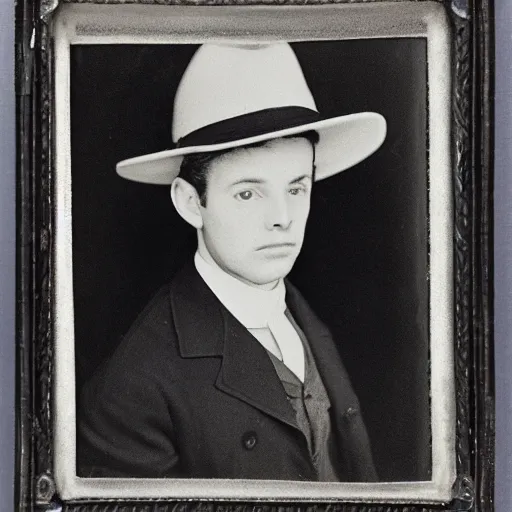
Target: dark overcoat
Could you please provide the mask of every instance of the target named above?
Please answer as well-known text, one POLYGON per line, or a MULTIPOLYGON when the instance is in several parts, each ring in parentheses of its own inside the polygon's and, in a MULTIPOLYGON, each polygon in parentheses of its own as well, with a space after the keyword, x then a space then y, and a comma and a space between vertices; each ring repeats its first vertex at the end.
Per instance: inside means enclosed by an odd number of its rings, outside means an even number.
MULTIPOLYGON (((169 477, 318 480, 303 433, 297 428, 294 413, 265 348, 226 310, 190 263, 146 307, 112 356, 86 385, 79 402, 78 419, 78 472, 79 476, 116 477, 169 477)), ((336 469, 342 481, 372 481, 376 479, 368 438, 357 400, 330 333, 313 312, 297 290, 286 282, 286 304, 307 338, 330 400, 333 431, 330 449, 335 451, 336 469)))

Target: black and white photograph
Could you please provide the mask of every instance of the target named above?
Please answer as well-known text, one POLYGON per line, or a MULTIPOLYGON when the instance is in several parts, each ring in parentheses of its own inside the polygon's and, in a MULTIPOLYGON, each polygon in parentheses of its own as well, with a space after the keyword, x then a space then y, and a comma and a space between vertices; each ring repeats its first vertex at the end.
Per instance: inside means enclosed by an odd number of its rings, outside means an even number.
POLYGON ((370 6, 248 7, 120 6, 65 5, 57 13, 55 29, 55 249, 54 253, 55 417, 54 448, 57 491, 66 499, 156 498, 326 500, 448 502, 456 482, 453 275, 453 197, 450 142, 451 51, 449 26, 444 8, 432 2, 385 5, 378 2, 370 6))
MULTIPOLYGON (((135 213, 149 236, 127 229, 129 237, 143 243, 137 266, 122 263, 125 283, 114 280, 116 296, 124 285, 127 300, 106 308, 101 304, 111 297, 97 298, 97 326, 107 323, 103 314, 145 297, 130 290, 140 290, 135 274, 147 280, 147 266, 154 257, 163 263, 149 273, 167 278, 166 265, 173 271, 172 277, 141 312, 105 365, 85 384, 78 405, 78 473, 84 476, 247 478, 324 481, 371 481, 377 478, 360 407, 329 330, 288 277, 303 248, 310 209, 320 210, 308 229, 312 231, 310 247, 297 271, 298 278, 316 293, 319 307, 330 310, 322 301, 323 294, 332 296, 331 316, 342 304, 339 293, 357 293, 340 290, 333 282, 332 271, 347 264, 335 256, 318 256, 318 223, 326 213, 310 201, 315 185, 355 165, 376 151, 385 138, 386 120, 375 112, 353 113, 322 119, 293 50, 286 42, 264 45, 203 45, 196 49, 179 82, 172 112, 173 149, 118 162, 117 175, 133 181, 159 185, 166 193, 167 209, 135 213), (189 227, 195 236, 184 243, 182 232, 189 227), (173 268, 184 259, 183 269, 173 268)), ((88 292, 102 276, 80 241, 76 275, 89 274, 90 285, 82 285, 78 276, 76 289, 88 292)), ((128 49, 125 61, 171 62, 180 49, 172 46, 156 58, 152 49, 128 49)), ((324 230, 322 252, 330 245, 343 252, 347 235, 335 231, 335 236, 324 230)), ((319 54, 334 57, 338 44, 307 48, 306 58, 319 54)), ((90 150, 77 140, 80 164, 100 170, 101 161, 85 162, 90 150)), ((145 191, 143 185, 131 189, 151 204, 151 193, 160 199, 160 190, 145 191)), ((425 337, 427 321, 409 326, 413 338, 425 337)), ((92 250, 95 236, 85 227, 79 237, 92 250)), ((425 252, 412 250, 411 266, 424 264, 425 252)), ((113 206, 131 209, 131 199, 115 197, 113 206)), ((334 216, 338 216, 347 206, 331 197, 334 216)), ((110 333, 101 327, 93 339, 107 341, 110 333)), ((74 134, 91 133, 78 113, 80 126, 74 134)), ((77 339, 77 347, 92 350, 86 339, 77 339)), ((107 238, 121 239, 115 248, 128 245, 114 231, 107 238)), ((426 301, 412 295, 418 309, 426 301)), ((114 268, 121 255, 111 252, 114 268)), ((89 223, 98 216, 85 211, 89 223)), ((98 185, 98 176, 90 184, 94 191, 98 185)), ((425 459, 428 463, 428 446, 425 442, 425 459)), ((159 68, 147 72, 153 78, 159 68)), ((89 70, 89 77, 101 72, 89 70)), ((422 405, 427 409, 426 392, 422 405)))
POLYGON ((70 47, 69 65, 72 261, 76 419, 76 476, 87 478, 226 479, 325 482, 371 482, 430 481, 432 474, 429 332, 429 262, 427 41, 423 38, 306 41, 206 41, 201 44, 77 44, 70 47))

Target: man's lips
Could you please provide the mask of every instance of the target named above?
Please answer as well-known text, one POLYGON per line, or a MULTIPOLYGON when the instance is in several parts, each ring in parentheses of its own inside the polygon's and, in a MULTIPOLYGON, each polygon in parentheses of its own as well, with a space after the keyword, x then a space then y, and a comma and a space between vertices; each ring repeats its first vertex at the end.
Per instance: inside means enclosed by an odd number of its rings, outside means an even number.
POLYGON ((255 250, 271 249, 276 248, 295 247, 296 244, 292 243, 275 243, 273 244, 266 244, 259 247, 255 250))

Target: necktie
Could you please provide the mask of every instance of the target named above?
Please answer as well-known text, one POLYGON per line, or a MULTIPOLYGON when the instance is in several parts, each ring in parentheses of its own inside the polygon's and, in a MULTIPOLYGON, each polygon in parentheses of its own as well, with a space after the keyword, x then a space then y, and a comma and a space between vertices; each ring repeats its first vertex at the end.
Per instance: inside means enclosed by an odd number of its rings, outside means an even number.
POLYGON ((304 350, 299 336, 293 326, 285 315, 286 306, 283 301, 277 309, 268 317, 268 326, 278 345, 282 355, 283 363, 304 383, 305 365, 304 350))

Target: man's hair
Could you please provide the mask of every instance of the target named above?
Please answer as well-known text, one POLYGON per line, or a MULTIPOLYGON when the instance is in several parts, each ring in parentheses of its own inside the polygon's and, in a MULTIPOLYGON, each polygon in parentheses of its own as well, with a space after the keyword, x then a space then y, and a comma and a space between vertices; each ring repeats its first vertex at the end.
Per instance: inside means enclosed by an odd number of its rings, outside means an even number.
MULTIPOLYGON (((195 188, 199 196, 201 205, 205 207, 206 203, 208 175, 211 165, 214 160, 239 149, 247 149, 261 147, 275 139, 272 139, 245 146, 232 148, 219 151, 185 155, 180 167, 180 171, 178 176, 185 180, 195 188)), ((284 139, 299 138, 304 138, 312 144, 313 150, 313 180, 314 178, 315 168, 314 163, 315 147, 319 139, 319 135, 315 130, 309 131, 284 137, 284 139)))

